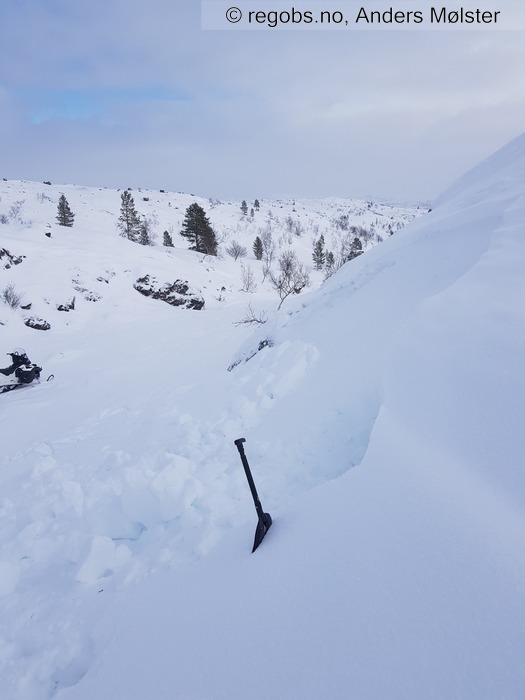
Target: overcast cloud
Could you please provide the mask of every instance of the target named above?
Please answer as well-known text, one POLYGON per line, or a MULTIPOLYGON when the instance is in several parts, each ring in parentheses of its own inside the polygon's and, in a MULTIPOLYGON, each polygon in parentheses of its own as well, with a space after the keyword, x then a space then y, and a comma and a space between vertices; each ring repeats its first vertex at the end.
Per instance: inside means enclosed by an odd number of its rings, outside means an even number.
POLYGON ((285 31, 233 32, 200 30, 200 4, 194 0, 89 0, 0 0, 0 177, 117 187, 149 187, 189 192, 224 199, 282 196, 383 196, 402 200, 431 199, 465 170, 525 130, 525 39, 522 31, 390 32, 285 31))

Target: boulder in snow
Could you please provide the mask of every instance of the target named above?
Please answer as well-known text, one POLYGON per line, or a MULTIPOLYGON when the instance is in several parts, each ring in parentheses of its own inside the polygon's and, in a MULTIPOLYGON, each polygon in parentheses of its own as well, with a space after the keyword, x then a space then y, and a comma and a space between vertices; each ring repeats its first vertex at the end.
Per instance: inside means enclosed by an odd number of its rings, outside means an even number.
POLYGON ((31 328, 39 330, 48 330, 52 327, 48 322, 43 319, 39 318, 32 316, 34 317, 29 317, 24 320, 25 325, 31 328))
POLYGON ((200 310, 204 307, 204 299, 191 290, 187 282, 188 281, 176 280, 172 283, 168 282, 161 284, 154 276, 146 275, 138 279, 134 285, 135 289, 145 296, 162 300, 171 305, 176 306, 180 306, 191 309, 200 310))

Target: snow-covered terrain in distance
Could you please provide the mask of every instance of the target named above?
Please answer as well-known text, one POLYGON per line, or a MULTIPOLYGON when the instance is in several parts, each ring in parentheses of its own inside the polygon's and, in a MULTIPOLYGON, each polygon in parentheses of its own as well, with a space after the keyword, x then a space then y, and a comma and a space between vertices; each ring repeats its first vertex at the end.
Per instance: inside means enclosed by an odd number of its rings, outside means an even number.
MULTIPOLYGON (((19 311, 2 310, 1 342, 24 347, 56 380, 3 396, 0 404, 2 497, 0 687, 7 698, 210 700, 238 698, 520 698, 525 695, 524 646, 525 614, 523 420, 525 325, 524 297, 525 136, 521 136, 466 175, 440 198, 431 212, 344 266, 317 290, 291 298, 256 331, 233 323, 243 316, 248 295, 237 292, 239 261, 204 259, 191 252, 145 249, 116 237, 114 204, 104 232, 102 206, 90 206, 101 225, 52 230, 51 239, 35 237, 35 226, 10 223, 1 245, 28 258, 6 272, 49 319, 49 332, 24 327, 19 311), (148 273, 185 278, 206 297, 205 311, 182 310, 141 296, 131 288, 135 278, 148 273), (275 522, 257 552, 250 555, 256 516, 233 441, 242 435, 265 509, 275 522), (74 266, 83 272, 80 287, 106 294, 65 314, 54 308, 74 266), (55 262, 53 278, 33 258, 49 259, 51 243, 55 262), (111 279, 94 284, 105 270, 111 279)), ((251 297, 258 310, 278 305, 252 260, 260 287, 251 297)), ((74 211, 81 208, 70 191, 63 188, 74 211)), ((311 255, 311 239, 300 255, 311 255)))

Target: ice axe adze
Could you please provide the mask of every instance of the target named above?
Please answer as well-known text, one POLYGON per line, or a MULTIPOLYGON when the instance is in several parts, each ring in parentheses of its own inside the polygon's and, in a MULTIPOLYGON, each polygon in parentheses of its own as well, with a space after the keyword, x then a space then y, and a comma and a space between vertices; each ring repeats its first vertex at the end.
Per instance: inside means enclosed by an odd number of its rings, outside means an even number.
POLYGON ((235 439, 235 445, 237 446, 247 479, 254 502, 256 511, 258 516, 258 521, 256 529, 252 554, 261 543, 272 523, 272 519, 269 513, 265 513, 262 508, 253 479, 247 459, 244 450, 243 444, 246 440, 244 438, 235 439))

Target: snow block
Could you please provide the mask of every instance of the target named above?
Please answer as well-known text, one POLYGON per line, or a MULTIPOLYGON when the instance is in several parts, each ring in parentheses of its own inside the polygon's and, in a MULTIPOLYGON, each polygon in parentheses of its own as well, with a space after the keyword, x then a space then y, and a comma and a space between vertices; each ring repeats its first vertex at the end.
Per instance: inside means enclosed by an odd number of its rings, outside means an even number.
POLYGON ((80 567, 76 577, 77 582, 89 584, 93 583, 102 578, 110 576, 120 569, 131 557, 131 550, 126 545, 122 544, 116 545, 114 541, 108 537, 102 536, 95 536, 92 541, 89 552, 83 563, 80 567))

